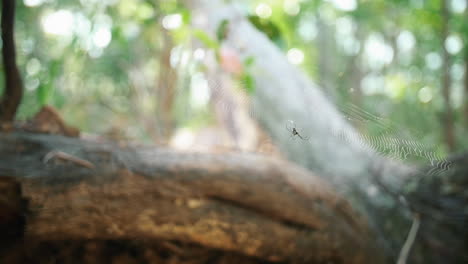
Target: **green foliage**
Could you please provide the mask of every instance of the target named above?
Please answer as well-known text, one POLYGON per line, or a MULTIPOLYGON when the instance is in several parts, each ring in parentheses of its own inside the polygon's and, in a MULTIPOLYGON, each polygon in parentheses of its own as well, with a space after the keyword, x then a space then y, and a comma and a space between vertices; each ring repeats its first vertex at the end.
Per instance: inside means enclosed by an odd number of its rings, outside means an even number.
POLYGON ((249 67, 253 65, 255 62, 255 58, 252 56, 248 56, 244 61, 244 65, 245 67, 249 67))
POLYGON ((251 56, 246 57, 243 62, 244 67, 244 71, 240 77, 240 81, 242 85, 241 87, 250 95, 251 94, 255 91, 255 81, 253 77, 249 72, 250 72, 250 68, 253 67, 253 66, 255 62, 255 58, 251 56))
POLYGON ((203 43, 206 47, 214 50, 218 50, 220 45, 219 46, 219 42, 210 37, 207 33, 201 30, 197 29, 193 31, 194 36, 203 43))
POLYGON ((286 48, 286 43, 282 33, 280 29, 273 21, 260 18, 261 17, 250 15, 252 16, 248 16, 249 21, 260 31, 264 33, 270 40, 276 44, 279 48, 284 49, 286 48))
POLYGON ((255 83, 253 78, 250 74, 246 73, 244 73, 241 77, 241 83, 243 84, 242 86, 248 94, 252 94, 255 90, 255 83))
POLYGON ((225 20, 222 20, 218 27, 216 31, 216 34, 218 42, 222 42, 227 36, 229 27, 229 23, 228 20, 224 19, 225 20))

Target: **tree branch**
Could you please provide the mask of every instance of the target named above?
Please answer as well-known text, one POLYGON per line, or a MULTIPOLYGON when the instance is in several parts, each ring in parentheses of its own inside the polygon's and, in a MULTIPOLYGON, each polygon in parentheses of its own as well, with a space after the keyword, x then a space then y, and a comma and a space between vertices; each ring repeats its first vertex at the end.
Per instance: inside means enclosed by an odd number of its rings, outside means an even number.
POLYGON ((16 64, 16 55, 14 39, 14 28, 15 6, 15 0, 2 0, 2 16, 1 23, 3 47, 2 51, 4 68, 5 82, 5 90, 0 102, 0 122, 9 122, 13 121, 23 95, 23 86, 20 74, 16 64))

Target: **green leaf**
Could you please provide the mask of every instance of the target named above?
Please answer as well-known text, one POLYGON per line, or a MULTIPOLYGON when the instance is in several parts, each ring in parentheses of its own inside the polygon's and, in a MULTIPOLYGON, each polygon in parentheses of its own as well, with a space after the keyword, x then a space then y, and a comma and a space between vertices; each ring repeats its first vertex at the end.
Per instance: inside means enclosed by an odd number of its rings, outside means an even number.
POLYGON ((193 31, 194 36, 200 40, 203 44, 209 48, 211 48, 217 50, 219 47, 219 43, 215 40, 210 37, 207 33, 201 30, 198 29, 193 31))
POLYGON ((182 20, 184 24, 185 25, 189 25, 191 22, 191 14, 189 10, 185 9, 183 9, 182 11, 181 9, 182 20))
POLYGON ((262 32, 281 49, 285 49, 286 47, 286 41, 283 36, 281 31, 277 24, 270 20, 262 19, 260 17, 256 16, 248 16, 248 20, 260 31, 262 32))
POLYGON ((47 104, 49 100, 51 87, 50 84, 42 84, 38 87, 37 92, 37 96, 38 102, 41 106, 47 104))
POLYGON ((244 61, 244 66, 246 67, 250 67, 255 62, 255 58, 252 56, 248 56, 244 61))
POLYGON ((227 37, 228 31, 228 27, 229 23, 227 19, 223 19, 219 25, 216 31, 217 39, 220 43, 221 42, 227 37))
POLYGON ((241 78, 241 81, 243 85, 242 87, 244 88, 247 93, 248 94, 252 94, 255 90, 255 83, 253 78, 250 74, 246 73, 244 73, 241 78))

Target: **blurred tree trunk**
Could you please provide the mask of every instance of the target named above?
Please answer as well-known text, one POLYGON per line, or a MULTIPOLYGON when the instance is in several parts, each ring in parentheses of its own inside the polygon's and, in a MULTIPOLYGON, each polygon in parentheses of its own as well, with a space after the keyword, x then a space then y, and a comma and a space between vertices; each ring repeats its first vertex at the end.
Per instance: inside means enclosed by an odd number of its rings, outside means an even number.
MULTIPOLYGON (((351 87, 347 93, 351 95, 350 99, 351 103, 359 108, 363 107, 362 106, 363 96, 361 87, 361 83, 363 76, 363 72, 361 66, 361 51, 359 53, 352 57, 351 68, 352 66, 351 73, 351 82, 350 80, 351 87)), ((364 122, 353 122, 353 126, 362 131, 364 127, 364 122)))
POLYGON ((16 64, 16 54, 14 36, 15 0, 2 0, 2 16, 1 20, 2 50, 3 59, 5 84, 4 94, 0 100, 0 122, 4 121, 9 122, 13 121, 21 100, 23 93, 23 86, 20 74, 16 64))
MULTIPOLYGON (((357 31, 355 35, 356 39, 360 42, 360 48, 358 52, 353 56, 351 58, 347 71, 351 75, 347 78, 349 79, 350 88, 347 92, 350 96, 351 103, 361 109, 362 105, 363 93, 361 85, 364 74, 365 74, 362 67, 362 56, 364 48, 365 38, 365 34, 363 34, 362 29, 358 28, 357 27, 357 31)), ((354 122, 353 124, 357 129, 362 130, 364 123, 362 122, 354 122)))
POLYGON ((171 37, 165 29, 161 29, 160 31, 162 39, 162 49, 160 63, 159 62, 160 68, 158 78, 158 82, 156 87, 157 91, 156 100, 157 111, 156 115, 158 120, 157 123, 157 129, 159 132, 158 139, 159 137, 159 143, 167 143, 173 132, 174 127, 173 112, 172 114, 173 108, 174 98, 176 94, 177 76, 177 71, 171 64, 171 52, 174 46, 172 42, 171 37))
POLYGON ((318 42, 318 83, 332 98, 336 98, 337 92, 335 89, 335 85, 334 78, 335 74, 334 70, 335 70, 334 64, 335 60, 333 55, 332 55, 335 51, 335 36, 334 27, 330 25, 326 18, 318 14, 317 19, 318 36, 317 34, 318 42))
POLYGON ((466 46, 464 50, 464 62, 465 66, 464 81, 464 112, 465 126, 468 130, 468 46, 466 46))
POLYGON ((441 0, 442 31, 441 32, 441 46, 443 54, 442 77, 441 84, 445 110, 442 121, 443 128, 445 141, 449 151, 452 152, 455 150, 456 143, 455 142, 454 125, 453 118, 453 112, 451 104, 451 77, 450 73, 451 61, 450 55, 446 49, 445 42, 448 36, 450 15, 448 8, 448 0, 441 0))
MULTIPOLYGON (((465 126, 468 131, 468 45, 465 43, 468 43, 468 24, 464 29, 464 35, 465 45, 463 50, 464 52, 464 62, 465 66, 464 83, 464 112, 465 126)), ((466 8, 465 11, 465 16, 468 17, 468 8, 466 8)))

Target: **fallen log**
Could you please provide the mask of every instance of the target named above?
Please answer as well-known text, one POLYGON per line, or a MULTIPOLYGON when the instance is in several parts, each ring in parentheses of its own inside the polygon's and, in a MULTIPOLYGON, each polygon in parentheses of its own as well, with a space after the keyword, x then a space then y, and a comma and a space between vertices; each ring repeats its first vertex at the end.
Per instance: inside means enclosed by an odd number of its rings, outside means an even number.
POLYGON ((80 263, 286 263, 381 263, 378 252, 373 245, 373 239, 364 220, 322 180, 303 169, 285 161, 248 153, 205 154, 199 153, 182 153, 165 148, 132 145, 120 146, 114 143, 27 133, 0 133, 0 213, 0 230, 17 230, 1 238, 0 262, 21 263, 29 259, 39 262, 47 262, 52 257, 61 263, 72 262, 78 258, 80 263), (111 252, 114 247, 121 248, 117 255, 111 252))

